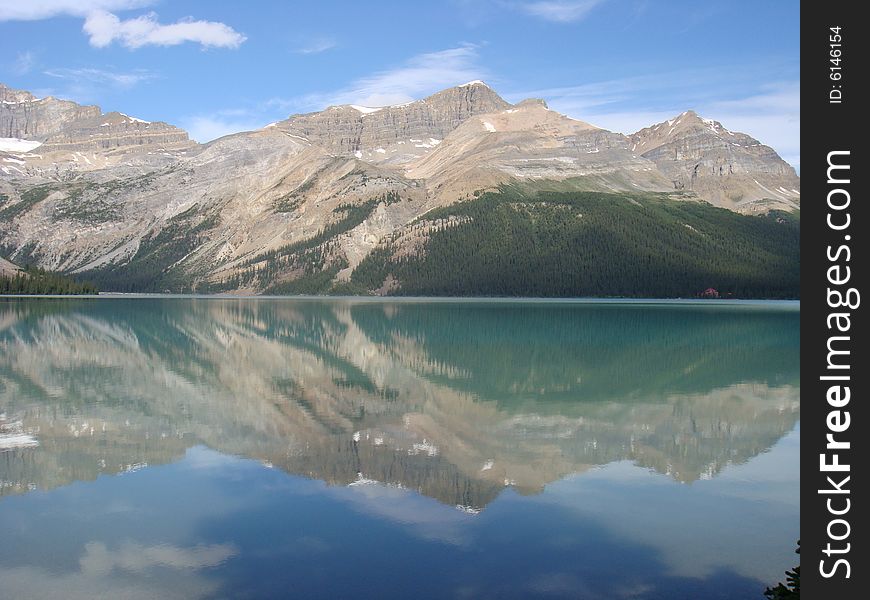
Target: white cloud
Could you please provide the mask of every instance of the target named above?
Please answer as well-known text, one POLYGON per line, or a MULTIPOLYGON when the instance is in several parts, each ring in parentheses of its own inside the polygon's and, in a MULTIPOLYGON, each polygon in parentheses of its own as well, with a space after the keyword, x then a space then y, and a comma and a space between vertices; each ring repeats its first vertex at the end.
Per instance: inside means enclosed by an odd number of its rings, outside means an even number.
POLYGON ((16 2, 0 2, 0 21, 37 20, 63 16, 85 17, 83 29, 93 47, 105 47, 116 41, 129 48, 134 49, 147 45, 172 46, 187 42, 196 42, 205 47, 237 48, 246 40, 245 36, 224 23, 211 21, 197 20, 189 17, 172 24, 162 24, 157 21, 157 14, 150 13, 129 19, 122 20, 112 12, 134 9, 154 4, 156 0, 20 0, 16 2))
POLYGON ((130 19, 122 20, 112 13, 102 10, 96 10, 88 14, 82 30, 89 36, 90 45, 97 47, 104 47, 116 41, 129 48, 134 49, 147 45, 170 46, 188 42, 196 42, 205 47, 217 47, 238 48, 247 38, 225 24, 219 22, 196 20, 188 18, 172 24, 160 24, 157 20, 157 14, 151 13, 130 19))
POLYGON ((80 559, 81 572, 87 575, 105 575, 116 569, 137 572, 143 572, 156 567, 171 568, 181 570, 195 570, 218 566, 237 554, 238 550, 230 544, 201 545, 187 548, 166 544, 147 546, 132 542, 127 542, 111 551, 102 542, 91 542, 85 545, 85 553, 80 559))
POLYGON ((74 82, 79 85, 90 83, 91 84, 109 85, 123 89, 130 88, 141 82, 156 78, 155 74, 145 70, 125 73, 114 72, 93 68, 56 68, 43 72, 49 76, 74 82))
POLYGON ((163 544, 148 546, 133 542, 126 542, 111 550, 103 542, 91 542, 85 545, 84 553, 79 560, 79 570, 51 569, 27 566, 0 567, 0 587, 7 598, 64 598, 68 600, 83 600, 95 598, 121 598, 132 600, 159 598, 183 600, 214 597, 220 584, 199 571, 220 566, 238 554, 238 549, 230 544, 201 545, 186 547, 163 544))
POLYGON ((0 3, 0 21, 23 20, 38 20, 61 16, 78 16, 83 17, 96 10, 124 10, 138 8, 153 4, 155 0, 19 0, 0 3))
POLYGON ((251 131, 263 128, 265 119, 259 119, 247 111, 225 110, 209 115, 198 115, 182 120, 181 125, 188 133, 191 139, 203 143, 228 135, 245 131, 251 131))
POLYGON ((315 104, 317 108, 323 108, 324 104, 357 104, 367 106, 380 106, 407 102, 467 81, 486 78, 487 74, 485 70, 477 65, 477 46, 470 44, 466 44, 455 48, 418 55, 410 59, 402 66, 358 79, 346 88, 330 94, 319 94, 308 96, 308 104, 315 104))
POLYGON ((313 39, 303 44, 295 50, 296 53, 303 54, 317 54, 331 49, 336 47, 337 43, 334 39, 326 37, 313 39))
POLYGON ((534 16, 550 21, 560 23, 575 22, 584 19, 594 7, 601 3, 602 0, 543 0, 539 1, 526 3, 519 6, 520 10, 534 16))

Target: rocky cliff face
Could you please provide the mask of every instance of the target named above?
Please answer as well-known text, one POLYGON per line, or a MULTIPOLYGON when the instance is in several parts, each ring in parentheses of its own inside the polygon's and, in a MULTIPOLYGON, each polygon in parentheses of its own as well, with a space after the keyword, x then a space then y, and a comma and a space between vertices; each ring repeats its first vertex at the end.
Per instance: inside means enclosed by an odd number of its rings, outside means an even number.
POLYGON ((745 134, 730 131, 717 121, 703 118, 693 111, 687 111, 674 118, 639 131, 631 136, 632 147, 638 154, 653 161, 661 172, 671 180, 675 189, 691 191, 715 205, 743 212, 758 212, 772 209, 793 210, 799 207, 800 181, 793 168, 780 158, 773 149, 745 134))
POLYGON ((406 163, 424 154, 439 143, 470 116, 509 109, 510 105, 483 82, 472 82, 434 94, 424 99, 401 105, 376 108, 348 105, 330 107, 320 112, 294 116, 276 124, 278 128, 303 138, 336 154, 353 155, 374 162, 406 163))
POLYGON ((83 120, 99 117, 101 112, 98 106, 83 106, 67 100, 61 100, 51 97, 38 99, 28 92, 12 89, 0 83, 0 137, 38 140, 40 141, 47 136, 61 131, 69 125, 83 120))
POLYGON ((7 175, 57 177, 62 174, 108 168, 131 163, 160 163, 152 157, 156 153, 166 156, 191 149, 197 145, 190 141, 185 131, 162 122, 152 123, 117 112, 103 114, 98 106, 82 106, 73 102, 50 97, 38 99, 28 92, 12 89, 0 83, 0 151, 1 173, 7 175))
POLYGON ((134 151, 139 148, 160 148, 161 150, 183 148, 193 146, 186 132, 174 126, 161 122, 149 122, 116 112, 78 120, 59 131, 47 136, 41 148, 45 152, 93 152, 110 153, 120 151, 134 151))

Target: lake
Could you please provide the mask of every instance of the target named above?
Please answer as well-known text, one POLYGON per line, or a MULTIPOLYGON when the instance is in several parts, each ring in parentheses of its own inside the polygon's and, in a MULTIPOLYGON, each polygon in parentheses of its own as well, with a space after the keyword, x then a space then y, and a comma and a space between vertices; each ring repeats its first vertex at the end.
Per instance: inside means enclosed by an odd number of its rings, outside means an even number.
POLYGON ((0 300, 0 597, 20 598, 624 598, 657 599, 758 598, 799 561, 794 551, 799 534, 799 304, 784 302, 580 302, 128 297, 0 300))

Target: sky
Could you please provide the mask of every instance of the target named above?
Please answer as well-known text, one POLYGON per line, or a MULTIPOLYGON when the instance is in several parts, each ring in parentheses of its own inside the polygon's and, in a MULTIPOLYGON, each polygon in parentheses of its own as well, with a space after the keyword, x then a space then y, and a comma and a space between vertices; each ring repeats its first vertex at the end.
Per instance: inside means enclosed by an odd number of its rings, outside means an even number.
POLYGON ((509 102, 539 96, 554 110, 614 131, 630 133, 690 109, 770 145, 796 169, 800 168, 799 120, 800 100, 799 2, 790 0, 709 2, 674 0, 446 0, 438 2, 378 1, 359 2, 323 0, 317 2, 256 0, 217 2, 213 0, 0 0, 0 83, 44 97, 51 95, 182 127, 201 143, 232 132, 255 129, 291 115, 345 103, 376 106, 406 102, 467 81, 482 79, 509 102))

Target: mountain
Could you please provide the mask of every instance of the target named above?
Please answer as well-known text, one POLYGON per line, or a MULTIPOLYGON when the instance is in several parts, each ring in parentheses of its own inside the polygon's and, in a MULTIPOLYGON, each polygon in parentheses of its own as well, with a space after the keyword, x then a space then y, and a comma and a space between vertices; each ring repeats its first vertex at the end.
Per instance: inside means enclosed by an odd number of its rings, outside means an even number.
MULTIPOLYGON (((384 107, 336 106, 314 113, 295 115, 256 131, 234 134, 203 145, 191 142, 184 131, 165 123, 150 123, 133 117, 0 86, 0 223, 0 252, 16 262, 84 276, 106 289, 156 291, 406 293, 424 288, 447 293, 515 293, 495 283, 498 278, 527 276, 503 262, 480 264, 479 269, 500 269, 480 285, 416 286, 391 263, 452 260, 450 252, 438 252, 435 238, 471 236, 485 245, 511 248, 543 261, 564 246, 587 249, 596 240, 636 266, 651 260, 653 276, 685 273, 670 287, 588 285, 588 275, 601 267, 595 260, 562 265, 533 289, 542 295, 694 295, 709 287, 723 286, 726 293, 757 296, 797 294, 794 273, 799 220, 787 214, 799 208, 799 178, 769 147, 686 112, 667 127, 660 124, 627 137, 551 111, 544 100, 532 99, 511 105, 483 82, 474 81, 404 105, 384 107), (627 216, 632 228, 618 226, 615 210, 582 220, 586 201, 617 207, 654 205, 666 208, 627 216), (495 197, 500 198, 498 212, 474 216, 495 197), (741 240, 743 254, 732 250, 723 237, 741 240), (547 204, 537 200, 546 193, 568 194, 547 204), (675 235, 684 239, 678 252, 669 249, 675 235), (764 271, 782 280, 768 286, 764 271), (643 257, 631 249, 645 239, 643 257), (715 206, 732 209, 724 215, 715 206)), ((524 268, 541 271, 526 259, 524 268)))
POLYGON ((131 158, 146 165, 155 166, 165 161, 149 159, 158 153, 164 157, 196 146, 185 131, 162 122, 149 122, 117 112, 103 114, 98 106, 82 106, 70 101, 49 97, 40 99, 25 91, 11 89, 0 82, 0 164, 0 172, 7 176, 68 177, 83 170, 96 170, 129 164, 131 158))
POLYGON ((669 120, 644 129, 630 136, 633 150, 652 161, 673 182, 675 189, 689 190, 715 205, 743 212, 758 212, 776 209, 791 211, 799 208, 800 181, 793 168, 780 158, 772 148, 745 134, 730 131, 717 121, 703 118, 693 111, 687 111, 669 120))
POLYGON ((354 105, 333 106, 324 111, 294 116, 273 125, 281 130, 297 136, 337 154, 353 155, 368 162, 399 164, 411 162, 439 143, 466 119, 475 115, 505 110, 511 106, 483 82, 475 81, 437 93, 424 99, 399 105, 373 108, 354 105))

